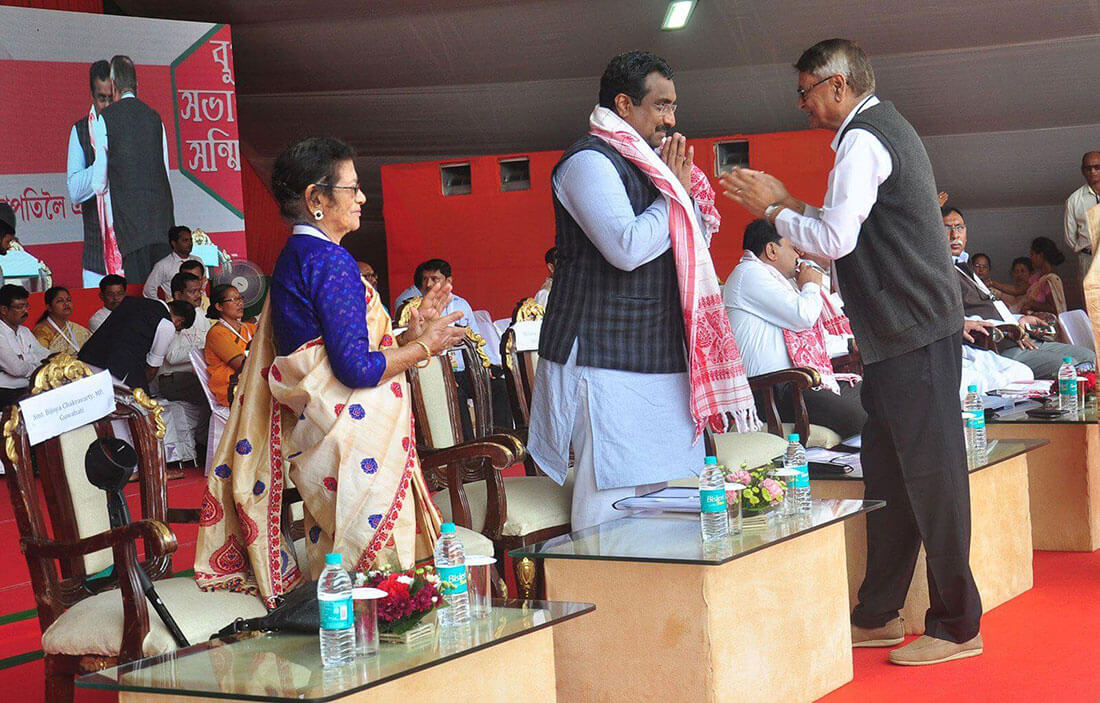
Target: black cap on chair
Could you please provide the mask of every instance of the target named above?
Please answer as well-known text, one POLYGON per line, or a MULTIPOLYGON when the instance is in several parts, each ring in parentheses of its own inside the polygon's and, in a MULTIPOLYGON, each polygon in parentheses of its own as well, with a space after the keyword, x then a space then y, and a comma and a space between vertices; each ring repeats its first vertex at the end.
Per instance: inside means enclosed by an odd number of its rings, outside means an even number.
POLYGON ((117 438, 100 438, 90 444, 85 456, 86 475, 90 483, 102 490, 113 492, 121 491, 133 475, 137 462, 137 454, 133 447, 125 441, 117 438))

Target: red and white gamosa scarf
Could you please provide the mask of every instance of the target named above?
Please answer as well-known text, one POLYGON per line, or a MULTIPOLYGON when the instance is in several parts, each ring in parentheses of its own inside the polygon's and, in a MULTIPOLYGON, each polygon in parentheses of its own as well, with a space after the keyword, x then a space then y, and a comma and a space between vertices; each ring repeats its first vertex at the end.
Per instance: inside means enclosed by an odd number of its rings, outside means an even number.
POLYGON ((690 196, 660 157, 630 125, 606 108, 597 106, 590 115, 590 133, 604 140, 626 159, 644 172, 668 203, 670 239, 678 277, 688 355, 689 378, 691 391, 690 411, 695 422, 697 440, 707 425, 717 432, 734 426, 738 432, 756 431, 760 425, 740 354, 726 314, 718 281, 708 249, 709 236, 718 229, 720 218, 714 204, 714 192, 702 171, 693 165, 690 196), (707 228, 705 234, 694 216, 691 196, 698 202, 707 228), (727 414, 733 419, 727 424, 727 414))
MULTIPOLYGON (((113 216, 111 206, 109 184, 102 194, 97 194, 96 201, 104 259, 107 274, 123 274, 122 256, 118 247, 113 224, 113 216)), ((96 152, 107 146, 100 143, 96 133, 96 125, 97 115, 93 104, 88 117, 89 140, 96 152)))

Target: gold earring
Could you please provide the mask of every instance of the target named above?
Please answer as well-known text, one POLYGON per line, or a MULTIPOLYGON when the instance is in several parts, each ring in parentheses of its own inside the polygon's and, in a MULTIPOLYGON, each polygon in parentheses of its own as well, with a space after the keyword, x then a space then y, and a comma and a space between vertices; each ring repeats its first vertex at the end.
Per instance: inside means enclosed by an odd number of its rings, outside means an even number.
POLYGON ((323 217, 323 211, 320 209, 316 209, 313 214, 315 219, 319 221, 324 218, 323 217))

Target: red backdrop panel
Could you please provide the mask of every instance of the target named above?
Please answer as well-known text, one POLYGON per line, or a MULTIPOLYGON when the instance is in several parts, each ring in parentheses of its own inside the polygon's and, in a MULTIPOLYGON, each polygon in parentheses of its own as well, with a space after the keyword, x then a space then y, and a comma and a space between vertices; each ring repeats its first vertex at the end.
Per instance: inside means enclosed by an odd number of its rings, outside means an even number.
POLYGON ((276 260, 289 235, 290 229, 280 215, 278 204, 268 187, 246 159, 241 159, 241 176, 245 222, 245 234, 249 258, 268 274, 272 272, 276 260))
POLYGON ((103 14, 103 0, 0 0, 0 5, 31 8, 96 13, 103 14))
MULTIPOLYGON (((554 242, 554 219, 550 182, 551 172, 562 151, 475 157, 470 159, 472 184, 470 195, 442 196, 439 166, 456 161, 384 165, 381 172, 391 292, 395 295, 412 284, 412 273, 419 261, 439 257, 452 263, 455 292, 468 299, 474 309, 488 309, 495 319, 509 315, 516 301, 535 294, 545 276, 543 254, 554 242), (523 191, 500 191, 499 160, 524 155, 530 159, 531 189, 523 191)), ((691 140, 697 164, 713 179, 714 143, 734 139, 749 140, 750 166, 770 172, 782 180, 796 197, 820 205, 834 157, 828 145, 832 135, 825 131, 811 130, 691 140)), ((741 256, 742 231, 752 218, 743 210, 719 194, 718 207, 723 219, 721 230, 714 237, 711 252, 719 278, 725 279, 741 256)))

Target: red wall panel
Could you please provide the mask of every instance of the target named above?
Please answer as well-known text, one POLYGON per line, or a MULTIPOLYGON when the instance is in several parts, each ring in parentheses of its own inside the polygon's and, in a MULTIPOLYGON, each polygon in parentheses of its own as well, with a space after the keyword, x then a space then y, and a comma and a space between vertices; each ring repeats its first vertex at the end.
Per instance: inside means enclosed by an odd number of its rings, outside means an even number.
POLYGON ((103 0, 0 0, 0 5, 6 5, 20 7, 94 13, 103 14, 103 0))
POLYGON ((245 234, 249 259, 260 266, 261 270, 270 275, 276 260, 290 233, 290 229, 281 216, 277 202, 266 184, 260 177, 247 159, 241 159, 241 171, 245 224, 245 234))
MULTIPOLYGON (((438 257, 449 261, 453 267, 455 292, 468 299, 474 309, 488 309, 495 319, 509 315, 516 301, 535 294, 545 276, 543 254, 554 242, 554 220, 550 182, 551 171, 562 151, 471 157, 472 193, 458 196, 442 196, 439 166, 456 161, 382 165, 383 211, 385 221, 391 292, 395 295, 412 284, 412 272, 420 261, 438 257), (499 177, 499 159, 525 155, 530 158, 531 188, 525 191, 501 192, 499 177)), ((714 143, 736 138, 749 140, 750 166, 777 175, 795 196, 818 205, 823 198, 834 156, 828 146, 832 133, 810 130, 692 140, 696 163, 713 178, 714 143)), ((743 229, 751 219, 746 212, 719 194, 718 207, 723 219, 721 230, 714 237, 711 252, 719 278, 724 280, 740 258, 743 229)))

